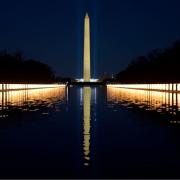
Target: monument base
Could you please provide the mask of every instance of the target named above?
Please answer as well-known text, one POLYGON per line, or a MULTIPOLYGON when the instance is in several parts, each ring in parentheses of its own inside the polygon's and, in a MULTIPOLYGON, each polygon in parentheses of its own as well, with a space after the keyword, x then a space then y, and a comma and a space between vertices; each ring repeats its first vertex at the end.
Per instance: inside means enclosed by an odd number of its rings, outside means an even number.
POLYGON ((97 86, 104 85, 107 83, 101 82, 71 82, 67 84, 69 85, 82 86, 97 86))

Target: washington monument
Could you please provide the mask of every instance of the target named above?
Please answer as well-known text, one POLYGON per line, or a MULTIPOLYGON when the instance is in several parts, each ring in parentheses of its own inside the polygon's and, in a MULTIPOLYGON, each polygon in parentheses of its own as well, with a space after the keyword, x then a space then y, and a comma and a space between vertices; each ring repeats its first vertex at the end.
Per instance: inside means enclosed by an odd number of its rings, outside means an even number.
POLYGON ((90 67, 90 63, 91 65, 90 60, 90 20, 87 12, 85 17, 84 24, 84 74, 83 76, 84 82, 90 82, 91 77, 90 73, 91 75, 90 70, 91 72, 90 67))

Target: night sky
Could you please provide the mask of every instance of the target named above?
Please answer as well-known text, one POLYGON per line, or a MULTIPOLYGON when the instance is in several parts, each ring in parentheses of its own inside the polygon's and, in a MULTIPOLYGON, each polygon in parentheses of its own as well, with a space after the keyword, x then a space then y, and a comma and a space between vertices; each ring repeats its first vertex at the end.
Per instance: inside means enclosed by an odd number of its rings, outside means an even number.
POLYGON ((83 24, 85 12, 88 11, 91 19, 91 39, 92 73, 94 78, 99 76, 106 72, 110 74, 116 73, 125 68, 132 59, 139 55, 144 55, 155 48, 164 48, 169 46, 175 41, 180 39, 180 0, 88 0, 90 1, 82 0, 0 0, 0 50, 6 49, 11 52, 22 51, 26 57, 36 59, 48 64, 53 68, 58 75, 67 76, 78 78, 82 77, 83 57, 83 24))

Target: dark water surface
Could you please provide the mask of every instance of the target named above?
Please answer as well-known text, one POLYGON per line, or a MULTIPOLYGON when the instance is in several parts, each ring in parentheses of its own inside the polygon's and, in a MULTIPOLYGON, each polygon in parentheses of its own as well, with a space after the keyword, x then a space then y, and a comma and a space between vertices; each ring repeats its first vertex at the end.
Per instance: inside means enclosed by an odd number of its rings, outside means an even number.
POLYGON ((0 178, 180 178, 180 150, 179 103, 179 94, 133 90, 107 87, 67 87, 56 88, 29 90, 12 91, 1 93, 0 144, 0 178))

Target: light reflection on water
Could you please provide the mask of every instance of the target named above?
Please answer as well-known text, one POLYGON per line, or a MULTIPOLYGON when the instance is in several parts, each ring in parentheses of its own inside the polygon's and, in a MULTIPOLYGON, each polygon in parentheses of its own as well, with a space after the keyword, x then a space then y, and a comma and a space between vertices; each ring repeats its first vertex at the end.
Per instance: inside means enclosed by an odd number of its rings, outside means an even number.
MULTIPOLYGON (((170 114, 176 117, 176 115, 180 114, 180 93, 177 91, 161 91, 143 90, 138 89, 120 88, 111 86, 107 86, 107 100, 113 104, 119 104, 127 107, 128 108, 138 107, 148 111, 155 111, 162 114, 170 114)), ((171 123, 179 123, 180 121, 171 121, 171 123)))
POLYGON ((179 177, 179 172, 180 158, 179 154, 180 146, 179 139, 180 135, 179 126, 162 126, 155 120, 160 120, 159 116, 149 116, 143 110, 154 111, 164 114, 168 113, 174 117, 180 110, 180 98, 178 93, 173 93, 131 89, 107 87, 107 92, 105 87, 65 87, 61 87, 34 89, 30 89, 14 91, 3 91, 0 95, 0 102, 1 114, 7 115, 14 110, 29 111, 26 115, 14 117, 8 117, 16 123, 9 122, 7 117, 0 127, 0 157, 1 161, 0 170, 0 178, 4 174, 13 174, 13 168, 18 177, 36 177, 45 178, 49 177, 58 178, 115 178, 164 177, 170 174, 168 177, 179 177), (138 107, 143 109, 140 113, 132 112, 126 109, 138 107), (48 112, 52 116, 45 116, 48 112))
POLYGON ((84 95, 83 93, 84 105, 83 104, 84 119, 84 140, 83 144, 84 148, 84 160, 85 160, 84 164, 85 166, 89 166, 90 158, 90 130, 91 124, 90 126, 91 114, 91 88, 89 87, 84 87, 83 90, 84 95))
MULTIPOLYGON (((40 107, 49 107, 53 106, 54 103, 64 101, 65 95, 65 86, 51 85, 21 85, 23 86, 17 85, 4 85, 0 92, 0 113, 1 113, 0 117, 7 117, 10 111, 12 113, 13 110, 19 110, 23 112, 26 111, 38 111, 40 107), (16 87, 17 89, 14 88, 16 87)), ((48 114, 45 112, 41 114, 48 114)), ((58 107, 56 110, 58 111, 58 107)))
POLYGON ((97 114, 96 116, 97 94, 97 88, 85 87, 79 89, 80 96, 80 107, 84 109, 82 109, 83 113, 83 161, 84 159, 83 164, 84 166, 89 167, 91 166, 91 142, 92 134, 91 130, 93 121, 96 122, 97 114))
MULTIPOLYGON (((58 105, 62 102, 68 101, 69 99, 68 90, 69 92, 68 87, 60 85, 60 86, 55 85, 55 86, 49 85, 51 86, 45 85, 47 86, 21 85, 13 85, 5 84, 7 85, 2 85, 0 91, 0 118, 7 118, 11 113, 22 112, 33 112, 40 111, 38 110, 48 108, 47 110, 42 112, 42 115, 46 115, 50 112, 49 111, 48 109, 52 107, 54 109, 57 111, 61 111, 58 109, 58 105)), ((85 87, 80 89, 80 104, 83 108, 83 144, 84 162, 84 166, 89 166, 90 164, 90 130, 91 126, 90 122, 91 118, 91 97, 92 93, 90 87, 85 87)), ((93 93, 94 95, 94 91, 97 89, 94 89, 93 93)), ((95 101, 96 99, 96 93, 95 95, 95 101)))

